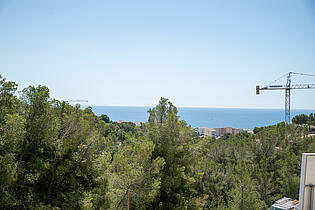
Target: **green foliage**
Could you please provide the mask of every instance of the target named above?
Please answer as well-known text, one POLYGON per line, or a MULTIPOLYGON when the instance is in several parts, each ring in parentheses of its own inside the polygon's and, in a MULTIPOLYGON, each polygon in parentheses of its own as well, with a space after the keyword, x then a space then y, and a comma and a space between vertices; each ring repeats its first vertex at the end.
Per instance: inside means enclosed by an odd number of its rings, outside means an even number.
MULTIPOLYGON (((243 133, 225 136, 219 139, 199 138, 191 127, 179 119, 176 108, 167 98, 161 98, 157 106, 149 110, 150 115, 147 123, 136 126, 133 122, 113 123, 107 115, 96 116, 90 107, 82 110, 79 105, 72 106, 67 103, 51 99, 48 88, 44 86, 30 86, 22 91, 20 99, 16 95, 17 86, 14 82, 8 81, 0 76, 0 209, 182 209, 265 209, 278 199, 284 196, 298 199, 301 153, 306 152, 315 152, 315 138, 307 135, 307 128, 299 125, 288 125, 281 123, 271 126, 254 129, 254 135, 243 133)), ((293 123, 315 124, 314 113, 308 116, 304 115, 293 117, 293 123)))
POLYGON ((17 84, 11 81, 8 81, 0 75, 0 124, 3 123, 4 118, 6 114, 11 114, 15 111, 18 104, 17 98, 14 95, 14 94, 17 89, 17 84))
POLYGON ((296 124, 307 124, 308 122, 308 116, 304 114, 300 114, 302 115, 298 115, 292 118, 292 122, 296 124))
POLYGON ((312 113, 308 116, 304 114, 296 115, 296 116, 292 118, 292 123, 303 125, 302 124, 306 125, 304 124, 306 124, 315 126, 315 118, 313 113, 312 113))
POLYGON ((103 122, 107 123, 111 123, 112 122, 109 117, 105 114, 102 114, 99 118, 98 116, 99 120, 105 121, 103 122))
POLYGON ((190 145, 192 144, 192 138, 194 135, 194 131, 186 125, 186 123, 178 120, 177 111, 175 106, 165 98, 161 98, 158 105, 154 108, 149 110, 150 115, 149 118, 149 139, 155 144, 155 148, 153 152, 153 158, 162 157, 165 161, 165 165, 162 171, 161 188, 160 193, 157 199, 154 203, 154 207, 161 209, 170 209, 174 208, 183 209, 188 207, 192 194, 190 187, 192 183, 192 177, 190 177, 190 171, 192 166, 190 145))
POLYGON ((111 187, 110 191, 112 204, 112 209, 125 209, 129 204, 131 209, 145 209, 148 204, 154 201, 159 191, 161 181, 160 172, 164 165, 164 161, 162 157, 153 158, 152 153, 154 149, 154 143, 143 137, 137 138, 134 136, 130 136, 122 145, 121 147, 115 155, 112 164, 112 169, 110 181, 111 187))
POLYGON ((239 157, 236 164, 233 168, 234 168, 232 178, 234 186, 233 187, 231 191, 230 190, 231 196, 230 207, 233 209, 242 209, 240 210, 247 209, 266 209, 267 207, 264 201, 260 200, 260 194, 256 191, 257 181, 252 178, 252 172, 253 170, 251 166, 250 166, 248 162, 247 164, 243 157, 239 157))

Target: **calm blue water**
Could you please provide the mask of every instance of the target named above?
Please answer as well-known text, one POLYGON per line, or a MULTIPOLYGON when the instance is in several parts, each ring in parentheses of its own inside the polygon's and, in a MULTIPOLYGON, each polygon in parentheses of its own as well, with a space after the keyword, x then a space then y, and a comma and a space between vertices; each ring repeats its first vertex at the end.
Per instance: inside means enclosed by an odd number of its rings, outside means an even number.
MULTIPOLYGON (((284 110, 280 109, 243 109, 221 108, 178 108, 180 119, 185 121, 193 127, 200 127, 204 126, 212 128, 217 127, 225 127, 230 126, 236 128, 240 128, 251 129, 255 127, 259 127, 263 126, 272 125, 284 121, 284 110)), ((136 122, 147 122, 148 118, 148 114, 147 111, 150 107, 105 106, 92 106, 92 110, 98 115, 105 114, 109 116, 111 120, 116 121, 120 120, 136 122)), ((291 118, 299 114, 306 114, 315 113, 315 110, 291 110, 291 118)))

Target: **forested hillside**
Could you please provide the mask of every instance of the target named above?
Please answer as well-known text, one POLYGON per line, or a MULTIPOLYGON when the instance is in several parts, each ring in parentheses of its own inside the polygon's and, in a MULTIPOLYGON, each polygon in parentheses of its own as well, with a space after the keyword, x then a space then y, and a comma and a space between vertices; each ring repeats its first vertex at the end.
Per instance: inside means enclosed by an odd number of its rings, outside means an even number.
POLYGON ((263 128, 257 128, 254 135, 243 133, 218 139, 200 138, 192 128, 179 118, 176 107, 166 98, 161 98, 156 108, 148 110, 150 115, 148 121, 138 126, 130 122, 121 123, 113 122, 105 115, 96 116, 90 108, 82 109, 78 106, 72 106, 65 102, 51 99, 48 88, 44 86, 30 86, 17 93, 17 84, 0 77, 0 209, 207 209, 266 209, 276 200, 284 196, 298 199, 301 152, 315 152, 315 138, 307 137, 307 130, 304 126, 279 124, 263 128))

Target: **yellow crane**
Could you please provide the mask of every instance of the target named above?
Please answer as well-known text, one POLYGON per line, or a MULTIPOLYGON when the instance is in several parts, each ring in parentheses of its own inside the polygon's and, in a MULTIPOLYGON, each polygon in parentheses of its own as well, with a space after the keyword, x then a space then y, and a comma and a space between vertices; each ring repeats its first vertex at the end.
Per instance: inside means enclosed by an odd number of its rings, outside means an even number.
POLYGON ((306 76, 315 76, 315 75, 309 74, 300 73, 292 72, 288 72, 288 73, 282 76, 278 79, 272 82, 273 83, 281 79, 286 76, 287 78, 286 85, 273 85, 261 86, 257 85, 256 88, 256 95, 259 95, 261 90, 285 90, 285 122, 288 124, 290 124, 290 91, 293 89, 315 89, 315 84, 291 84, 291 79, 293 74, 301 75, 306 76))

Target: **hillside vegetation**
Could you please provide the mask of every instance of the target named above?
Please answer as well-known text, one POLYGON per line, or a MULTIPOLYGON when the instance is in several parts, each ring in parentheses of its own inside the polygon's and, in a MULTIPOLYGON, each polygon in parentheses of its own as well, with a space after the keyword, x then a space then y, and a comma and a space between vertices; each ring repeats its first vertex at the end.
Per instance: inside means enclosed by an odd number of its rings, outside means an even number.
POLYGON ((256 129, 254 135, 243 133, 219 139, 203 138, 198 137, 194 129, 178 118, 176 107, 166 98, 161 98, 157 106, 149 110, 149 121, 138 126, 132 123, 122 123, 112 122, 106 115, 96 116, 90 108, 82 109, 78 106, 72 106, 65 102, 51 99, 48 88, 44 86, 30 86, 17 93, 17 84, 0 77, 0 209, 149 209, 266 209, 276 200, 284 196, 298 199, 301 152, 315 152, 315 139, 307 136, 307 128, 282 123, 264 128, 256 129))

